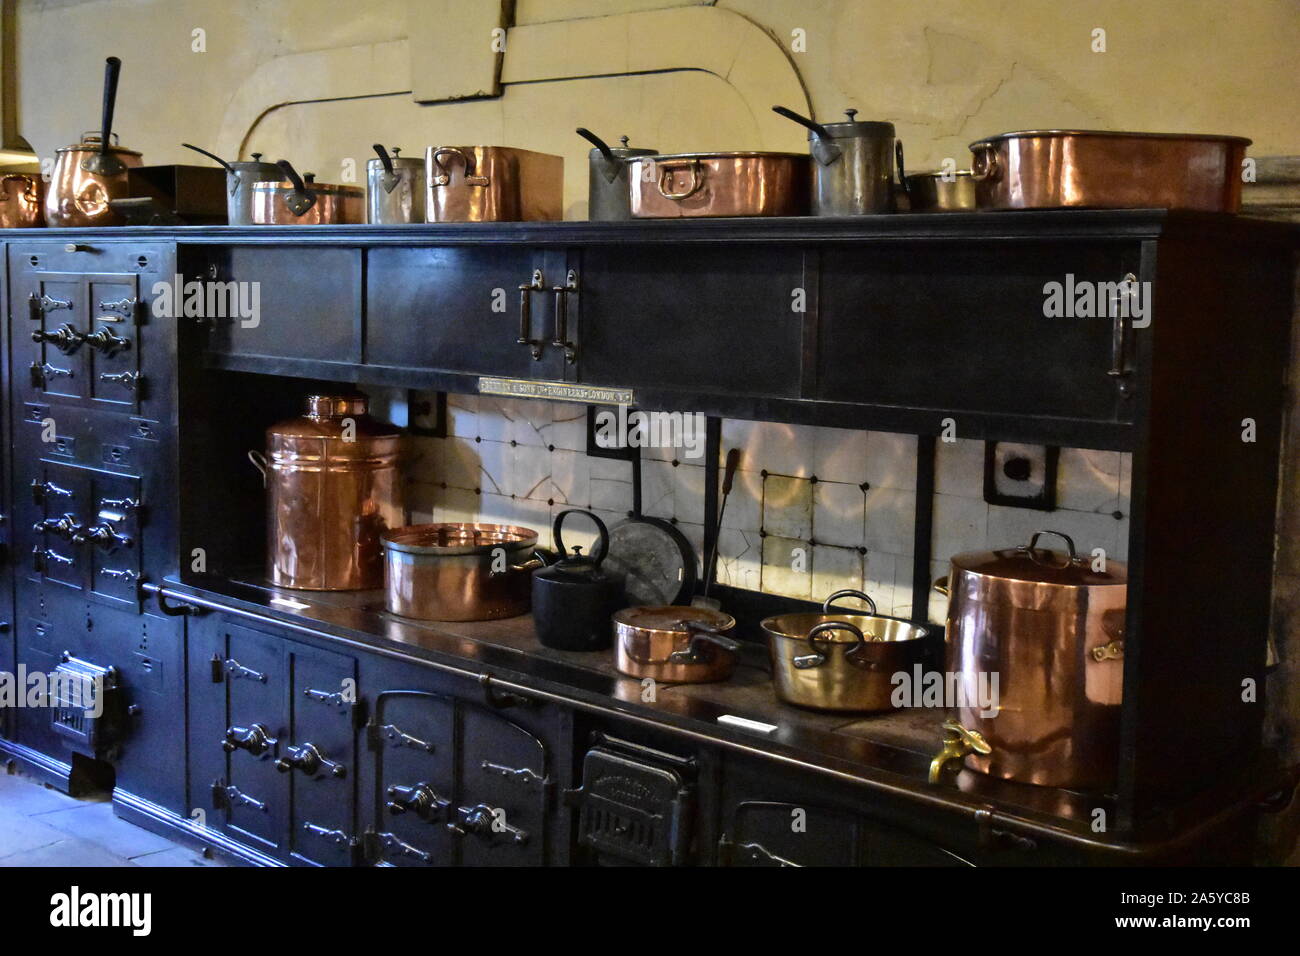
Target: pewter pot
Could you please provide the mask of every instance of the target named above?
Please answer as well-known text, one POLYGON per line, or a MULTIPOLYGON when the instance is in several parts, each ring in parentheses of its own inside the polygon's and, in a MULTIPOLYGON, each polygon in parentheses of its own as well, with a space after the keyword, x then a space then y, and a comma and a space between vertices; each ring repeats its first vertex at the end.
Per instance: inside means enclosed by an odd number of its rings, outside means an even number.
POLYGON ((279 183, 285 179, 285 175, 276 164, 262 161, 262 153, 252 153, 252 161, 226 161, 211 152, 186 142, 181 145, 214 160, 227 171, 227 204, 229 225, 253 225, 254 184, 261 182, 279 183))
POLYGON ((855 121, 856 110, 846 110, 847 121, 823 125, 781 106, 774 106, 773 111, 807 128, 811 154, 812 182, 812 214, 819 216, 850 216, 890 212, 894 210, 894 160, 897 151, 901 162, 901 145, 897 145, 893 123, 883 122, 855 121))
POLYGON ((628 147, 628 136, 621 137, 621 147, 611 147, 587 128, 577 128, 576 132, 595 146, 589 153, 589 221, 625 221, 631 219, 629 172, 632 158, 659 155, 655 149, 628 147))
POLYGON ((379 143, 372 145, 378 157, 367 162, 367 222, 374 224, 394 224, 421 223, 425 221, 425 160, 418 157, 401 157, 399 147, 392 147, 391 154, 379 143))

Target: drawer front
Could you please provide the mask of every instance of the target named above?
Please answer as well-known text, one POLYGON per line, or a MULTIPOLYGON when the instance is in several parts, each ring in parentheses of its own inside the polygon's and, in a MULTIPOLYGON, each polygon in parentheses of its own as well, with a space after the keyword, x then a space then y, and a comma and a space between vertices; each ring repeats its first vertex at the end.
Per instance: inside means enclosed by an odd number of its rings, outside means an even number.
POLYGON ((413 366, 459 373, 502 375, 520 378, 562 379, 566 373, 562 353, 548 343, 554 336, 554 297, 550 286, 563 284, 561 265, 550 266, 549 257, 526 248, 443 247, 439 248, 377 249, 368 252, 366 362, 383 366, 413 366), (529 337, 543 341, 539 359, 533 360, 531 346, 521 343, 521 312, 527 308, 529 337), (541 290, 521 293, 520 286, 531 284, 535 270, 542 272, 541 290))
MULTIPOLYGON (((931 408, 942 411, 1019 414, 1030 408, 1035 414, 1106 421, 1131 420, 1131 402, 1120 397, 1115 377, 1108 374, 1114 362, 1115 322, 1079 296, 1088 288, 1101 291, 1109 311, 1112 286, 1139 267, 1137 245, 1095 244, 1040 246, 989 241, 976 247, 955 244, 946 247, 898 245, 827 249, 822 256, 817 396, 829 400, 931 408), (1062 287, 1059 297, 1052 295, 1054 282, 1062 287)), ((1138 341, 1129 325, 1125 326, 1129 350, 1138 341)))
POLYGON ((802 341, 812 293, 805 278, 803 251, 796 248, 665 248, 657 247, 589 248, 583 252, 580 301, 579 379, 588 384, 738 393, 792 398, 800 396, 802 341))
POLYGON ((360 250, 333 248, 246 248, 237 246, 191 252, 183 259, 187 283, 196 282, 193 291, 202 290, 203 305, 186 306, 187 320, 201 317, 208 330, 206 349, 217 353, 354 363, 360 361, 362 267, 360 250))

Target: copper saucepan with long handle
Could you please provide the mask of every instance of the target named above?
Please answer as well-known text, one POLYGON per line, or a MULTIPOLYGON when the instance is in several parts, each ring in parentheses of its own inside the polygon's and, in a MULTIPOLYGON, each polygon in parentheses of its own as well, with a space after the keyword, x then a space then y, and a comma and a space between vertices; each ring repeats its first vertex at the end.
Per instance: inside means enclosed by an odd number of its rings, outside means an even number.
POLYGON ((693 606, 666 605, 624 608, 614 615, 615 665, 622 674, 641 679, 649 678, 672 683, 701 683, 725 680, 732 674, 741 644, 727 636, 735 625, 735 619, 724 612, 693 606))

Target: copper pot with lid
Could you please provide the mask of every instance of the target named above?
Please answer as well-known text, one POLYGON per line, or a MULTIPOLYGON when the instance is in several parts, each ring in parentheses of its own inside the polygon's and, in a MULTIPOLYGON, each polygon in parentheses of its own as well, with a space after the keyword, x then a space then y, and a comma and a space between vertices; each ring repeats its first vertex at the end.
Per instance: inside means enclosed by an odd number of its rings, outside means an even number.
POLYGON ((622 674, 641 679, 648 678, 673 683, 700 683, 722 681, 730 677, 737 661, 740 644, 726 635, 735 627, 735 619, 726 613, 708 608, 669 605, 631 607, 620 610, 613 617, 615 644, 615 666, 622 674))
POLYGON ((44 181, 39 173, 9 173, 0 178, 0 228, 30 228, 44 225, 44 213, 43 208, 45 189, 44 181))
POLYGON ((266 454, 248 453, 266 481, 268 573, 272 585, 307 590, 348 590, 378 588, 383 584, 381 534, 404 523, 401 482, 399 476, 400 432, 367 416, 368 401, 363 395, 312 395, 306 399, 306 415, 268 428, 266 454))
POLYGON ((282 160, 276 164, 283 174, 283 181, 259 181, 252 184, 251 220, 254 225, 293 225, 356 224, 363 222, 365 210, 365 190, 359 186, 316 183, 312 172, 301 177, 288 161, 282 160))
POLYGON ((931 782, 938 782, 946 770, 960 765, 998 777, 1042 785, 1097 792, 1109 792, 1116 782, 1127 587, 1126 567, 1119 562, 1078 556, 1072 538, 1059 532, 1038 531, 1025 546, 953 556, 946 590, 948 594, 946 665, 961 695, 945 728, 943 747, 931 765, 931 782), (1064 552, 1037 547, 1044 535, 1056 536, 1067 546, 1064 552))

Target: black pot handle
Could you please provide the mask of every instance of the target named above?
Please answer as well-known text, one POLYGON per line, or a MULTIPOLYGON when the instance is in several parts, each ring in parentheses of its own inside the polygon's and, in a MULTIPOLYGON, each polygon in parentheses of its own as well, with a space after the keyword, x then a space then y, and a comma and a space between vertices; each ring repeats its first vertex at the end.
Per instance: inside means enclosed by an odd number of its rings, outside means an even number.
POLYGON ((605 523, 594 513, 581 509, 568 509, 557 514, 553 527, 553 537, 556 550, 562 558, 567 555, 567 550, 563 543, 561 533, 562 526, 566 517, 573 514, 581 514, 590 518, 596 526, 599 537, 598 546, 587 556, 597 567, 603 560, 609 548, 609 534, 605 523))
POLYGON ((905 194, 910 198, 910 188, 907 181, 905 171, 903 145, 901 139, 895 139, 895 156, 898 173, 899 184, 905 194))
POLYGON ((845 622, 827 621, 816 625, 808 633, 805 639, 812 653, 794 657, 792 663, 796 669, 802 670, 820 667, 827 663, 829 650, 823 651, 816 641, 821 634, 838 630, 848 632, 856 638, 854 645, 845 652, 846 658, 852 660, 855 654, 865 645, 866 639, 862 630, 853 624, 845 622))
POLYGON ((372 147, 380 160, 386 173, 391 176, 394 172, 392 160, 383 145, 379 143, 375 143, 372 147))
POLYGON ((738 654, 742 646, 739 641, 732 639, 713 629, 691 621, 684 621, 680 624, 690 633, 690 642, 686 649, 673 652, 668 657, 668 662, 690 664, 703 662, 702 648, 703 644, 711 644, 731 653, 738 654))
POLYGON ((580 127, 574 131, 579 135, 590 142, 595 148, 599 150, 606 161, 612 164, 617 164, 618 160, 608 145, 598 136, 586 128, 580 127))
POLYGON ((825 139, 831 139, 825 127, 811 119, 782 106, 773 106, 772 111, 801 125, 825 139))
POLYGON ((219 164, 232 174, 236 172, 229 162, 226 161, 212 152, 188 143, 181 143, 182 146, 196 152, 213 160, 219 164))

